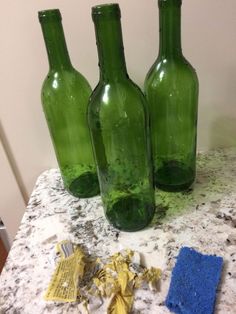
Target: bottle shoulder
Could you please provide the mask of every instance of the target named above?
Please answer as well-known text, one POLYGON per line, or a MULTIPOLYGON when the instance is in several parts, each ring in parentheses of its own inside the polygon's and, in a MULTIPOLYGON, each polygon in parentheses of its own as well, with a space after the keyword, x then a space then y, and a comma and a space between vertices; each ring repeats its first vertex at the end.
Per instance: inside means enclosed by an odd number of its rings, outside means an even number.
POLYGON ((156 84, 164 84, 162 85, 174 83, 180 84, 187 81, 192 81, 194 85, 198 85, 198 79, 196 71, 190 63, 183 57, 176 59, 158 58, 149 71, 146 77, 145 82, 145 91, 151 86, 156 86, 156 84))
POLYGON ((187 59, 182 56, 182 57, 174 59, 162 58, 158 58, 150 69, 146 77, 146 83, 150 80, 156 79, 160 80, 165 78, 168 76, 174 78, 178 76, 182 75, 182 77, 187 77, 185 76, 191 77, 197 81, 197 75, 196 71, 187 59))
POLYGON ((143 94, 139 86, 135 83, 129 78, 124 80, 125 79, 120 80, 107 82, 103 81, 99 81, 92 94, 92 97, 96 97, 99 95, 103 95, 103 94, 108 92, 108 91, 112 94, 120 93, 135 94, 142 96, 143 94))
POLYGON ((65 90, 65 88, 70 88, 68 89, 77 88, 81 88, 86 91, 89 91, 91 94, 91 88, 89 83, 85 77, 79 72, 73 68, 69 69, 53 70, 49 70, 49 71, 44 81, 42 86, 42 90, 49 89, 47 90, 51 90, 54 92, 61 90, 65 90))
POLYGON ((144 96, 141 90, 132 80, 128 79, 129 80, 124 80, 120 81, 107 83, 103 82, 99 82, 92 94, 90 98, 89 105, 89 110, 93 111, 104 110, 108 110, 108 108, 117 108, 124 109, 128 107, 133 108, 139 108, 143 109, 143 105, 144 105, 146 101, 144 96))

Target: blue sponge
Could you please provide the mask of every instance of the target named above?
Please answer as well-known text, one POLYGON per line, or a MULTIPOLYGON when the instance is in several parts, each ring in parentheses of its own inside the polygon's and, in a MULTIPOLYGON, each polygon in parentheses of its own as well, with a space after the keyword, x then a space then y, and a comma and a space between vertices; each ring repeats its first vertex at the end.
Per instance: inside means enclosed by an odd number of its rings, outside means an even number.
POLYGON ((216 290, 219 282, 223 264, 223 260, 222 257, 201 254, 193 249, 186 247, 182 247, 178 256, 176 264, 173 270, 169 291, 165 303, 169 310, 178 314, 213 314, 216 295, 216 290))

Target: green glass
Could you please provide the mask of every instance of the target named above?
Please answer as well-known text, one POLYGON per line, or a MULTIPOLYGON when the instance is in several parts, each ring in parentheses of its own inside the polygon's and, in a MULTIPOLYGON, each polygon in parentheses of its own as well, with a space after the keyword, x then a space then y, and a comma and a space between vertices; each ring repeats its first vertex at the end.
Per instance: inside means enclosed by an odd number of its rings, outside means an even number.
POLYGON ((95 27, 100 69, 100 80, 91 97, 88 109, 88 118, 95 157, 97 164, 98 174, 102 198, 104 204, 106 217, 116 228, 127 231, 135 231, 143 228, 152 220, 154 212, 154 194, 150 156, 150 150, 148 130, 148 117, 145 111, 146 105, 145 97, 137 86, 129 78, 126 69, 120 19, 120 10, 117 4, 96 6, 92 8, 92 15, 95 27))
POLYGON ((77 197, 90 197, 99 194, 99 185, 96 172, 96 168, 92 150, 91 141, 87 121, 87 107, 89 98, 91 94, 91 88, 85 78, 73 68, 68 54, 59 10, 47 10, 39 12, 39 20, 41 24, 49 61, 49 72, 43 83, 41 97, 44 111, 56 155, 65 187, 71 194, 77 197))
POLYGON ((181 46, 181 0, 159 0, 160 45, 158 58, 150 70, 145 81, 145 94, 148 101, 150 115, 151 137, 154 168, 154 182, 156 187, 168 191, 179 191, 184 190, 190 187, 194 181, 196 169, 196 149, 197 127, 198 87, 198 79, 195 70, 183 56, 181 46))

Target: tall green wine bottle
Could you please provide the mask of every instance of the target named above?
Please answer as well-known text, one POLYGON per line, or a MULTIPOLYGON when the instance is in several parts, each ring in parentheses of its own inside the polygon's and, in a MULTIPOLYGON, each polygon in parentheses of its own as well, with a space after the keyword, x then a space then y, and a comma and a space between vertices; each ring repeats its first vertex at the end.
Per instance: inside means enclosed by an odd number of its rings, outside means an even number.
POLYGON ((96 6, 92 8, 92 17, 95 24, 95 28, 100 70, 100 80, 91 97, 88 110, 88 118, 97 166, 101 192, 107 218, 116 228, 128 231, 134 231, 144 228, 152 219, 154 212, 154 193, 151 170, 147 114, 145 110, 146 104, 145 98, 140 90, 129 78, 126 69, 123 46, 120 18, 120 10, 117 4, 96 6))
POLYGON ((59 10, 47 10, 39 12, 39 20, 41 24, 49 61, 49 72, 43 84, 41 96, 44 111, 53 144, 63 180, 65 188, 73 195, 77 197, 90 197, 99 193, 99 185, 96 173, 96 169, 92 149, 86 114, 88 102, 91 92, 91 88, 85 78, 73 68, 68 54, 59 10))
POLYGON ((195 177, 197 124, 198 90, 198 81, 196 73, 194 69, 184 57, 181 48, 181 0, 159 0, 160 45, 158 58, 148 73, 145 83, 145 92, 148 102, 150 115, 151 135, 152 148, 154 167, 154 179, 155 185, 161 189, 168 191, 180 191, 189 188, 194 181, 195 177))

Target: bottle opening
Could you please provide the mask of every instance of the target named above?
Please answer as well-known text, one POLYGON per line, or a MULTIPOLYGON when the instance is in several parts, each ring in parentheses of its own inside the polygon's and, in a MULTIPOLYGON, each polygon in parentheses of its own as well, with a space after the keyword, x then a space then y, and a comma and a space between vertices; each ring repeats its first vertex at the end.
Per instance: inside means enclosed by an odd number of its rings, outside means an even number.
POLYGON ((182 4, 182 0, 158 0, 159 7, 170 6, 168 5, 172 6, 170 5, 174 6, 173 5, 177 6, 181 6, 182 4))
POLYGON ((38 17, 40 22, 44 21, 57 20, 62 20, 61 14, 59 9, 49 9, 51 10, 47 10, 39 11, 38 13, 38 17))
POLYGON ((105 4, 99 5, 92 7, 92 17, 95 18, 100 16, 105 17, 113 17, 120 18, 121 16, 120 7, 119 9, 119 4, 115 3, 110 3, 112 4, 105 4))

